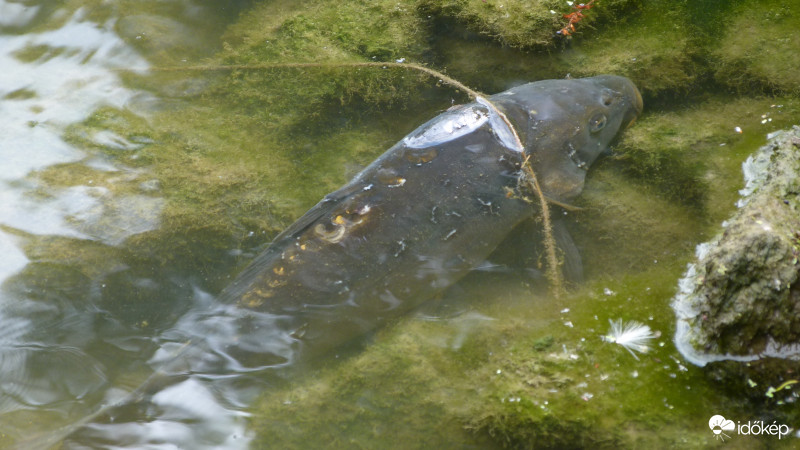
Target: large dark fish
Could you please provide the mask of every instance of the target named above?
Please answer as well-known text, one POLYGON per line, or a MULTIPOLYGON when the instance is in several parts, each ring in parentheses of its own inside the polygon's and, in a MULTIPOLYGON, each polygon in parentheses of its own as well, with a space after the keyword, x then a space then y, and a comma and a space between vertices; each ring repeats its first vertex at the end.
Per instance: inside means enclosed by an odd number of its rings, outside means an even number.
MULTIPOLYGON (((248 401, 227 396, 222 385, 239 383, 234 374, 291 368, 326 353, 409 311, 451 285, 484 261, 516 225, 532 215, 534 206, 507 192, 517 189, 524 157, 528 156, 546 197, 565 203, 581 192, 587 170, 619 132, 631 124, 642 110, 642 98, 632 82, 616 75, 581 79, 549 80, 522 85, 493 96, 450 109, 410 133, 340 189, 328 195, 280 235, 206 310, 199 309, 186 315, 165 338, 152 363, 161 365, 158 392, 152 380, 117 405, 146 400, 171 413, 158 418, 157 439, 171 439, 188 448, 234 447, 230 431, 216 430, 216 426, 241 414, 208 413, 199 419, 185 412, 175 413, 175 396, 192 396, 194 402, 206 398, 196 382, 199 378, 213 384, 223 411, 237 410, 248 401), (204 434, 189 441, 181 435, 193 423, 192 433, 204 434)), ((87 424, 80 441, 96 439, 105 442, 121 439, 138 448, 159 445, 133 439, 144 432, 141 418, 126 418, 132 425, 123 427, 125 413, 115 413, 114 424, 95 423, 99 412, 60 432, 59 439, 87 424)), ((57 442, 52 435, 47 443, 57 442)))
POLYGON ((526 84, 475 102, 453 108, 422 125, 390 149, 339 190, 331 193, 282 233, 221 295, 222 302, 234 302, 243 308, 285 316, 284 325, 294 339, 292 357, 323 353, 412 309, 451 285, 482 262, 518 223, 531 216, 532 205, 506 194, 516 187, 524 157, 528 154, 546 197, 565 202, 580 194, 587 170, 614 137, 640 114, 643 101, 635 86, 626 78, 611 75, 582 79, 550 80, 526 84), (518 142, 508 124, 494 108, 503 112, 519 136, 518 142))

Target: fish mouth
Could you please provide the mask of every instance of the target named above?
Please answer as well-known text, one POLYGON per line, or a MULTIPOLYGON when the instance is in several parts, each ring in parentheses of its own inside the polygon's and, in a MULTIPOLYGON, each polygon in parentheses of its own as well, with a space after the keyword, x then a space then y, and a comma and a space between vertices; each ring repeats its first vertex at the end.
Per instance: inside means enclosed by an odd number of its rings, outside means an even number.
POLYGON ((636 86, 631 83, 632 84, 632 88, 635 94, 635 101, 634 106, 637 112, 637 115, 641 113, 643 110, 643 100, 640 92, 636 87, 636 86))
POLYGON ((636 120, 643 110, 643 100, 640 92, 632 82, 626 78, 622 77, 614 77, 620 78, 621 85, 618 85, 618 90, 622 95, 623 100, 620 106, 621 107, 622 119, 620 123, 619 131, 624 131, 634 124, 636 120))
POLYGON ((633 100, 631 105, 633 108, 632 115, 630 110, 624 118, 623 122, 624 124, 623 129, 629 128, 636 120, 638 116, 642 113, 643 109, 643 100, 640 92, 632 82, 630 82, 630 89, 632 91, 633 100))

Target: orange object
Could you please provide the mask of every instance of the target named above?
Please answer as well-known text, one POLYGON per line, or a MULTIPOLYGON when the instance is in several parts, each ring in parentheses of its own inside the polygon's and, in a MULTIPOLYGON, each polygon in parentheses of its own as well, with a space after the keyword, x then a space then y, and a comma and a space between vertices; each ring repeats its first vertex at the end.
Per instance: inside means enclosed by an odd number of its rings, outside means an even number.
POLYGON ((573 12, 567 14, 563 14, 563 17, 568 19, 568 22, 566 26, 556 33, 565 36, 570 36, 575 30, 574 24, 580 21, 586 16, 581 12, 590 9, 594 6, 593 4, 595 0, 591 0, 587 3, 576 4, 572 6, 574 10, 573 12))

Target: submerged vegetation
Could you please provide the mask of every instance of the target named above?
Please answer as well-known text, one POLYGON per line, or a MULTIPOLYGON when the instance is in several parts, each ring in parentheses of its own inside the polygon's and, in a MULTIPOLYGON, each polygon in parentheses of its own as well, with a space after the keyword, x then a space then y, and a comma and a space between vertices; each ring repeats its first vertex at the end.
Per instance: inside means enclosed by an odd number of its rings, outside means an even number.
MULTIPOLYGON (((557 34, 572 8, 561 0, 446 0, 308 1, 272 0, 253 4, 221 35, 222 46, 213 52, 160 45, 155 31, 138 48, 163 71, 120 73, 127 86, 155 94, 159 101, 143 97, 124 108, 105 107, 66 131, 65 139, 92 154, 86 160, 48 168, 29 176, 52 188, 94 184, 122 198, 131 195, 164 199, 157 229, 133 235, 118 246, 27 236, 26 254, 35 263, 77 266, 78 277, 104 280, 117 292, 134 291, 144 272, 187 296, 185 286, 175 287, 168 277, 179 272, 210 292, 218 292, 278 232, 422 122, 468 97, 425 74, 391 67, 263 67, 269 63, 411 61, 436 67, 480 91, 492 93, 529 80, 610 73, 630 77, 644 94, 645 114, 625 135, 612 154, 589 175, 579 211, 563 215, 583 256, 588 283, 556 302, 537 295, 541 283, 522 276, 474 274, 448 293, 472 312, 430 321, 424 311, 377 334, 365 352, 326 364, 286 388, 266 392, 252 411, 257 444, 275 447, 384 447, 414 441, 420 447, 480 444, 487 447, 659 447, 705 448, 714 439, 707 427, 709 415, 725 410, 743 419, 767 416, 799 425, 797 412, 764 399, 753 404, 712 384, 702 371, 685 364, 671 343, 674 316, 668 304, 695 245, 714 233, 731 210, 741 183, 739 164, 764 141, 764 134, 800 121, 797 43, 800 14, 777 0, 739 1, 721 13, 698 7, 693 1, 598 0, 569 37, 557 34), (641 322, 662 334, 637 361, 622 349, 602 340, 610 319, 641 322), (97 161, 112 161, 126 173, 98 169, 97 161), (227 65, 262 67, 252 69, 210 70, 227 65), (203 63, 209 70, 181 70, 182 66, 203 63)), ((172 315, 152 317, 153 303, 172 301, 152 288, 152 296, 121 295, 122 300, 152 302, 137 310, 133 324, 168 324, 172 315)), ((155 16, 131 18, 117 26, 170 31, 161 37, 184 32, 155 16)), ((32 59, 59 49, 34 48, 18 57, 32 59)), ((737 436, 737 445, 772 444, 754 437, 737 436)), ((22 280, 42 278, 34 269, 17 277, 22 280)))

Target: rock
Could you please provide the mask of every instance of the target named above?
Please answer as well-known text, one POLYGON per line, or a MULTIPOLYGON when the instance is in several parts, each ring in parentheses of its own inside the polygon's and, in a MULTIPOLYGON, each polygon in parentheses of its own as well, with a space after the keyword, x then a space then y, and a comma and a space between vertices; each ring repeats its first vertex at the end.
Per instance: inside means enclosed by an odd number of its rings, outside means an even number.
POLYGON ((796 126, 789 130, 770 133, 768 143, 747 159, 743 166, 746 185, 737 204, 739 208, 730 219, 723 223, 724 231, 712 240, 697 247, 695 261, 689 265, 672 304, 677 316, 676 345, 686 359, 701 366, 714 362, 708 371, 718 378, 732 376, 756 385, 756 378, 764 389, 769 385, 778 386, 791 379, 800 367, 800 264, 800 197, 800 154, 797 148, 800 127, 796 126))

